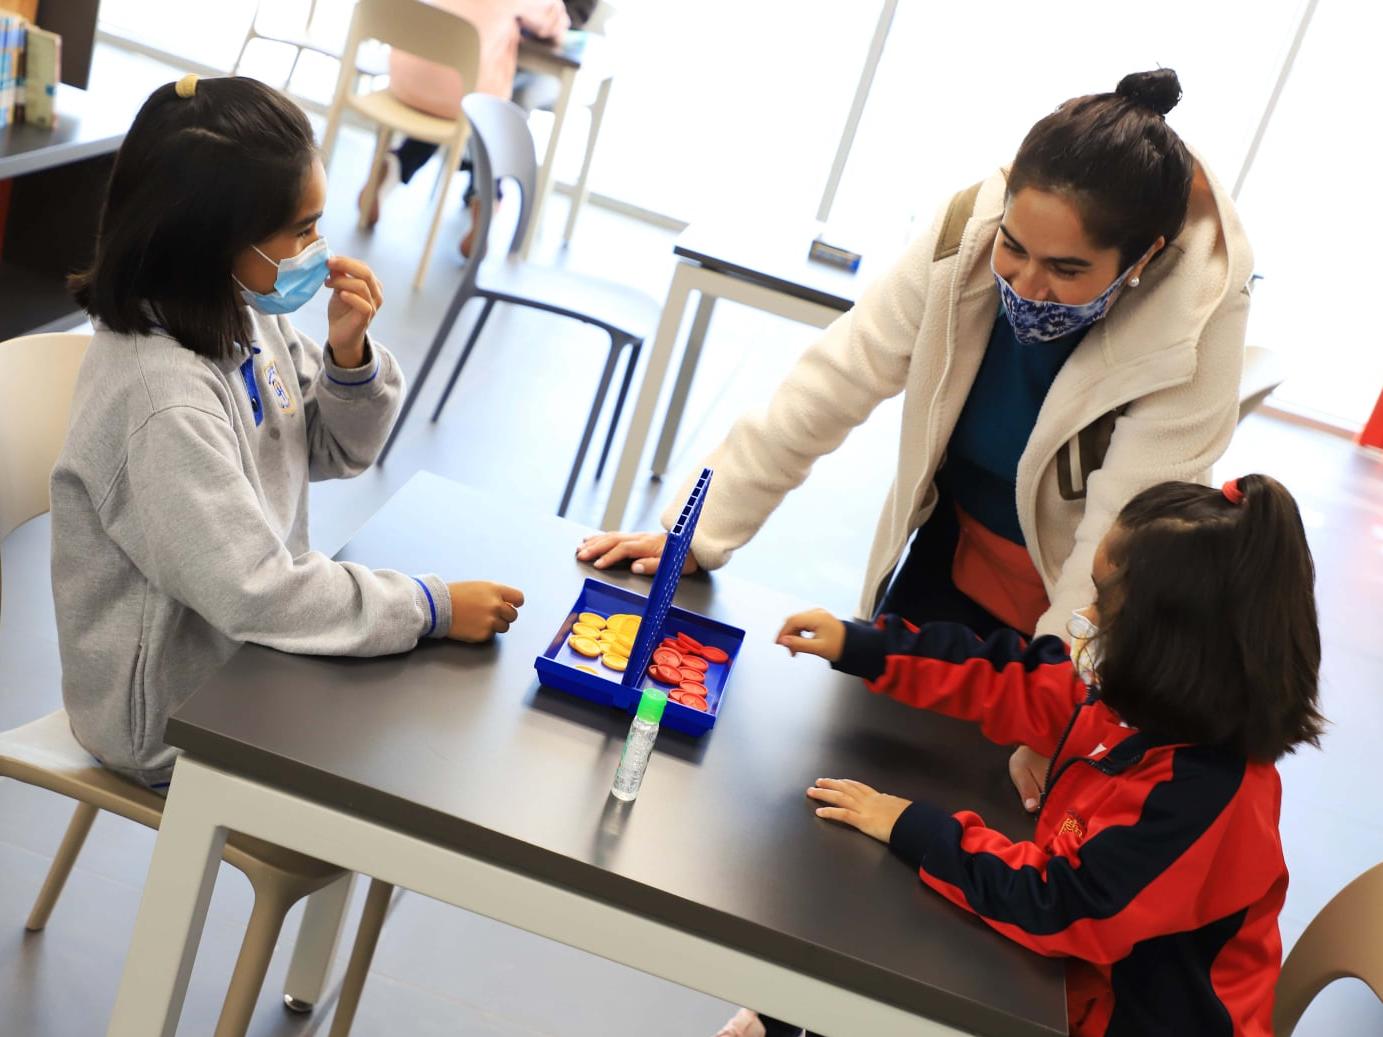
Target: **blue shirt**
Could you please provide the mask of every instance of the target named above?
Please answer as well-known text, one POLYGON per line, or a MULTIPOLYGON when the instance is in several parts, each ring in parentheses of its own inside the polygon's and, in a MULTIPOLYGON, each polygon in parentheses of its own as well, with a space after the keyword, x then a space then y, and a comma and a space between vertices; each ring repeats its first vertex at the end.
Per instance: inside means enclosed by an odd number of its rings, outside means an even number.
POLYGON ((1085 328, 1052 342, 1020 345, 1001 306, 982 363, 949 443, 946 465, 952 495, 960 508, 986 528, 1017 544, 1025 544, 1016 506, 1016 480, 1018 464, 1034 428, 1045 398, 1059 371, 1084 336, 1085 328))

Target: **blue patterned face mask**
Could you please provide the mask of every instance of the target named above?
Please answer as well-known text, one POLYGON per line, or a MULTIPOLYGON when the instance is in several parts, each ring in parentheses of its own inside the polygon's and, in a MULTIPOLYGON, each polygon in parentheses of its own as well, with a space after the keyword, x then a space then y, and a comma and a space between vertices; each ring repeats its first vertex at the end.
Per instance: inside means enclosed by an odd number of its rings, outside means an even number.
POLYGON ((325 238, 319 238, 300 253, 276 263, 255 246, 251 246, 266 260, 277 267, 278 272, 273 292, 266 294, 251 291, 238 281, 244 301, 257 311, 269 315, 281 315, 296 311, 308 302, 324 284, 329 272, 327 264, 331 254, 325 238))
POLYGON ((1024 345, 1053 341, 1090 326, 1106 315, 1113 297, 1128 277, 1132 267, 1122 273, 1096 298, 1084 304, 1066 304, 1057 302, 1031 300, 1020 296, 994 268, 991 255, 991 269, 997 283, 1003 307, 1018 342, 1024 345))

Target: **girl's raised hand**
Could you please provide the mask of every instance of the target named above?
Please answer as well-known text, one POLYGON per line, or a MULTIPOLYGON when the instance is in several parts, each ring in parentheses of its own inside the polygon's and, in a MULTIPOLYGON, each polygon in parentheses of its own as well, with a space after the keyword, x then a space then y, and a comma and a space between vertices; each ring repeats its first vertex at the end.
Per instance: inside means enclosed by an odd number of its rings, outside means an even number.
POLYGON ((786 647, 792 655, 801 653, 818 656, 832 662, 839 660, 844 648, 846 627, 843 622, 824 609, 815 609, 790 616, 784 623, 775 642, 786 647))
POLYGON ((384 301, 380 283, 370 268, 362 261, 342 256, 334 256, 328 262, 329 274, 326 284, 333 292, 328 305, 328 339, 335 362, 340 366, 350 368, 361 366, 364 362, 365 332, 384 301))
POLYGON ((911 803, 905 799, 880 793, 868 786, 853 780, 821 778, 807 792, 807 796, 821 804, 816 810, 817 817, 847 824, 884 843, 888 843, 897 820, 911 803))

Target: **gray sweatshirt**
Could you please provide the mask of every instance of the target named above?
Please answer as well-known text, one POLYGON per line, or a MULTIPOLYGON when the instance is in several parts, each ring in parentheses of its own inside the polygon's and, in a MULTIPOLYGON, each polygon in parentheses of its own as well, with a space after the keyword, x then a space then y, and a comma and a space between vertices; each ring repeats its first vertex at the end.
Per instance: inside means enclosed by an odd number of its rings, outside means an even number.
POLYGON ((66 706, 76 739, 106 766, 156 787, 167 781, 177 751, 162 742, 166 718, 246 641, 293 653, 371 656, 410 650, 422 636, 445 636, 451 623, 447 585, 435 575, 413 576, 336 562, 308 548, 308 480, 355 476, 368 467, 382 447, 403 398, 403 377, 393 356, 372 342, 362 368, 341 369, 285 319, 252 313, 255 354, 214 362, 201 357, 165 335, 124 336, 98 326, 79 374, 66 441, 51 480, 52 572, 66 706))

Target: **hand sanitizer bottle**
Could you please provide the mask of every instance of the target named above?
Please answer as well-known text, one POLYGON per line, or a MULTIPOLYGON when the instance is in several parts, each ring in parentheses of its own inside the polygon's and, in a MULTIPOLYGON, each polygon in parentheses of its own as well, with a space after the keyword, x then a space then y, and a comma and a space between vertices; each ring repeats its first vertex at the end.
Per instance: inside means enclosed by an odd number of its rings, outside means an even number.
POLYGON ((667 703, 666 693, 654 688, 648 688, 642 694, 636 716, 631 725, 612 788, 612 795, 623 801, 633 801, 637 795, 658 733, 660 721, 667 703))

